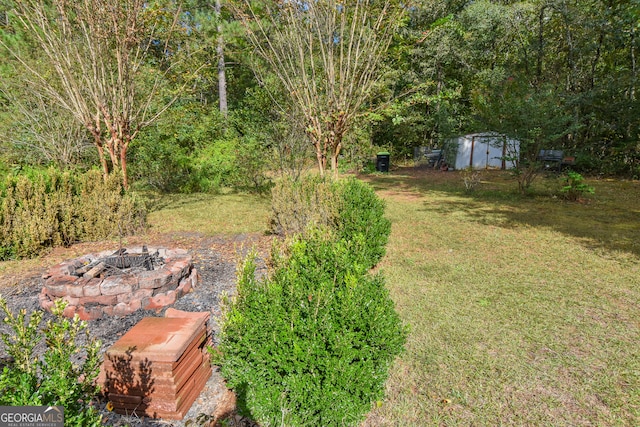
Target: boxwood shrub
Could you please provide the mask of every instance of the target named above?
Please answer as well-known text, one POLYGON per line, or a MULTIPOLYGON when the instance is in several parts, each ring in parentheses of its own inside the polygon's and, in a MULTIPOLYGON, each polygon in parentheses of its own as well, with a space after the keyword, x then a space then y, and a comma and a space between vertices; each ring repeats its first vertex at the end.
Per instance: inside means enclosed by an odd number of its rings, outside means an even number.
POLYGON ((277 187, 274 211, 279 217, 277 224, 296 225, 298 232, 289 227, 286 241, 275 245, 269 275, 256 279, 254 258, 249 257, 239 270, 237 294, 228 304, 223 315, 217 362, 229 386, 237 393, 239 409, 263 425, 310 426, 347 426, 359 424, 374 402, 382 397, 389 366, 402 350, 407 332, 395 310, 381 274, 372 274, 371 269, 383 256, 391 225, 384 217, 384 205, 369 186, 357 180, 331 181, 312 178, 287 188, 277 187))
POLYGON ((80 241, 88 241, 133 234, 145 226, 146 210, 142 202, 130 193, 125 193, 122 187, 120 175, 112 174, 105 182, 100 171, 92 170, 84 174, 58 171, 54 168, 30 175, 9 176, 5 179, 0 195, 0 260, 37 256, 50 247, 67 245, 80 241))
POLYGON ((236 297, 224 316, 219 350, 222 355, 221 370, 229 385, 238 395, 239 408, 263 425, 312 426, 331 426, 358 425, 371 407, 372 402, 382 397, 389 366, 403 348, 406 333, 385 287, 382 275, 369 275, 366 267, 355 260, 352 245, 341 239, 327 238, 327 230, 317 231, 292 243, 286 256, 276 257, 274 270, 269 278, 256 281, 254 260, 248 259, 241 270, 236 297))
POLYGON ((366 243, 357 255, 371 267, 375 266, 385 254, 385 248, 391 228, 390 222, 384 216, 385 203, 377 196, 371 186, 355 178, 336 180, 314 176, 307 176, 298 180, 284 179, 278 182, 272 191, 272 213, 270 223, 272 232, 284 237, 304 233, 309 228, 323 226, 336 233, 337 237, 349 242, 362 238, 366 243))

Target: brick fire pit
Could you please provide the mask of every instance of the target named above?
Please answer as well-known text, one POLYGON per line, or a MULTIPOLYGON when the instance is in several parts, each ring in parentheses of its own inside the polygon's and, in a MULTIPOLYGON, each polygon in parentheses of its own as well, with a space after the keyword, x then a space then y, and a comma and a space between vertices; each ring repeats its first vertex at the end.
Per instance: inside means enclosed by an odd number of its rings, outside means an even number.
POLYGON ((140 309, 158 310, 173 303, 197 284, 198 275, 186 250, 180 249, 152 248, 126 248, 126 254, 122 255, 123 251, 108 251, 96 254, 90 254, 52 266, 43 277, 45 282, 39 297, 40 303, 43 308, 50 311, 56 299, 62 298, 68 302, 64 315, 72 318, 76 313, 84 320, 96 319, 104 316, 123 316, 140 309), (101 260, 107 261, 126 257, 135 260, 152 253, 153 257, 147 256, 147 260, 131 269, 112 261, 115 266, 102 266, 103 270, 97 272, 101 260), (118 274, 107 274, 116 269, 118 274))

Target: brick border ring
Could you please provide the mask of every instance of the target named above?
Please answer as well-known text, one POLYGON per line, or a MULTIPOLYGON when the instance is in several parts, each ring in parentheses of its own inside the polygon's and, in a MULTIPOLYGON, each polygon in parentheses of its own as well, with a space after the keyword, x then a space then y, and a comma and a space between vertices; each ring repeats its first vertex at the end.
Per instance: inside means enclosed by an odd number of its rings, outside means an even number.
MULTIPOLYGON (((113 251, 85 255, 76 259, 68 260, 50 268, 43 277, 44 283, 39 299, 41 307, 50 312, 55 300, 62 298, 68 303, 63 314, 67 317, 72 317, 77 313, 82 320, 92 320, 107 316, 124 316, 141 309, 158 311, 164 307, 173 304, 176 300, 196 286, 198 279, 198 274, 186 250, 148 247, 148 252, 158 251, 160 257, 164 258, 164 265, 154 270, 123 274, 105 277, 87 278, 73 274, 76 270, 98 259, 112 255, 113 251)), ((126 249, 133 254, 143 252, 141 247, 126 249)))

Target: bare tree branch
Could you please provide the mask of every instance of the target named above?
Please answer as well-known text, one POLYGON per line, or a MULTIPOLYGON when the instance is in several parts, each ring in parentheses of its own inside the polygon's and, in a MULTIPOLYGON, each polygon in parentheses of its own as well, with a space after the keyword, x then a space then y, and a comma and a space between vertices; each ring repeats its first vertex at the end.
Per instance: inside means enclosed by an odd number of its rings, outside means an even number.
POLYGON ((380 2, 356 0, 322 0, 311 2, 293 2, 281 0, 264 3, 265 11, 260 15, 249 0, 240 0, 233 5, 236 15, 245 27, 248 39, 256 51, 278 78, 305 121, 307 133, 315 149, 320 172, 325 173, 327 158, 331 159, 331 169, 337 174, 337 164, 344 136, 370 97, 374 87, 381 77, 381 66, 395 31, 401 25, 406 6, 386 0, 380 2))
POLYGON ((15 13, 19 22, 27 31, 53 69, 53 73, 45 73, 32 61, 4 45, 25 69, 28 80, 41 95, 70 113, 92 136, 99 155, 105 178, 113 168, 122 171, 125 188, 128 184, 126 164, 127 149, 140 130, 154 121, 176 100, 178 95, 157 105, 160 88, 172 65, 159 73, 147 64, 154 47, 161 46, 160 55, 170 56, 170 42, 179 25, 180 8, 168 9, 156 3, 143 0, 121 0, 113 2, 98 0, 22 0, 16 3, 15 13), (150 85, 143 85, 143 77, 155 73, 150 85))

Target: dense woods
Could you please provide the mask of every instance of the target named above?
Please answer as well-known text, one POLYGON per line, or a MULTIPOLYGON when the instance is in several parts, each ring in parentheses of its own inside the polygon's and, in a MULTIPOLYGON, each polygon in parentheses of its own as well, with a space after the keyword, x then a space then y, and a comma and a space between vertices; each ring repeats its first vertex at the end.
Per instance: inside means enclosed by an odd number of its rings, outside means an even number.
POLYGON ((640 104, 637 100, 640 4, 635 0, 611 1, 530 0, 526 1, 319 2, 294 4, 286 2, 224 2, 156 0, 149 2, 129 0, 108 4, 95 0, 73 2, 36 0, 0 1, 0 165, 4 170, 53 165, 63 169, 99 168, 105 176, 117 171, 125 185, 169 191, 213 191, 225 187, 264 190, 272 173, 299 174, 304 167, 339 169, 363 167, 379 149, 389 150, 395 159, 411 157, 415 146, 439 147, 451 136, 478 131, 500 131, 524 142, 523 157, 542 148, 564 150, 577 158, 575 168, 584 173, 639 177, 640 104))

